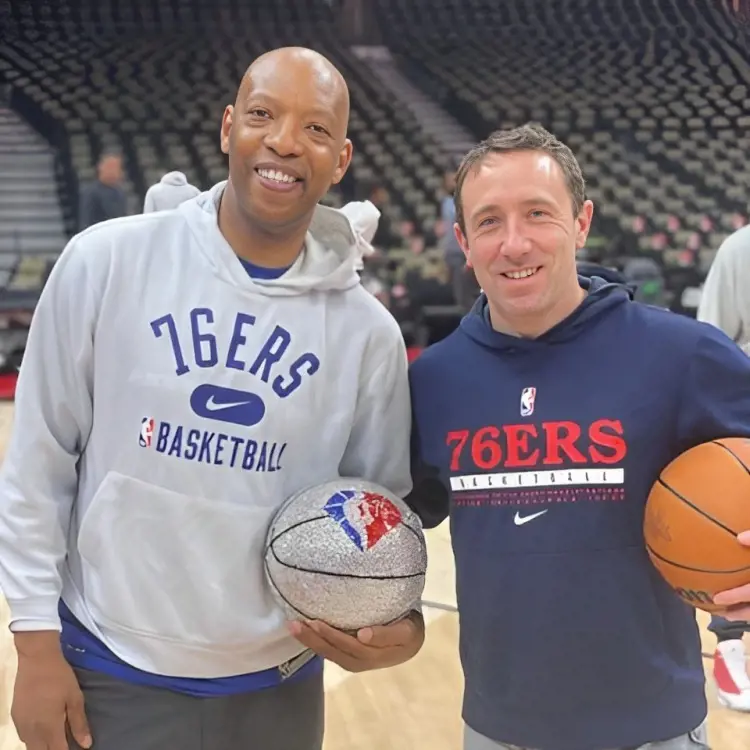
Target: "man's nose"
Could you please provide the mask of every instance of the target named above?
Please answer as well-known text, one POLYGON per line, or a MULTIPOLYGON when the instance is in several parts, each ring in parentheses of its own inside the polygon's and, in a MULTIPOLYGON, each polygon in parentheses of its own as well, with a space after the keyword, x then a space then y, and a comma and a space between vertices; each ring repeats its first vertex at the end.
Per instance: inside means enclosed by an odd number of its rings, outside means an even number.
POLYGON ((519 262, 529 253, 530 247, 530 243, 526 233, 521 225, 519 221, 511 220, 506 222, 502 239, 500 252, 504 257, 513 262, 519 262))
POLYGON ((295 123, 286 117, 285 119, 276 120, 271 126, 265 138, 265 145, 281 157, 300 156, 302 153, 302 147, 300 138, 299 129, 295 123))

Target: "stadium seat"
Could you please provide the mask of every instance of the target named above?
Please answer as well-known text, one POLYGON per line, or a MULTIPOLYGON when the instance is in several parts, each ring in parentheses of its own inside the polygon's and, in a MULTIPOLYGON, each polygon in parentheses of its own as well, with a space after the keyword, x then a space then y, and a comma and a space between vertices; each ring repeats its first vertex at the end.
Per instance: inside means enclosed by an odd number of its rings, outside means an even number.
MULTIPOLYGON (((526 0, 500 4, 487 0, 378 0, 384 26, 395 31, 389 35, 390 48, 399 54, 403 71, 415 81, 429 78, 434 89, 443 91, 443 104, 480 139, 493 130, 537 120, 575 148, 587 178, 590 197, 600 204, 598 231, 610 236, 627 231, 645 203, 658 226, 663 215, 679 213, 696 230, 703 215, 723 227, 722 217, 747 210, 747 187, 745 158, 750 142, 747 132, 750 67, 747 61, 748 32, 714 0, 618 0, 596 3, 585 0, 526 0)), ((703 232, 705 243, 717 240, 703 232)))
MULTIPOLYGON (((334 13, 327 3, 223 2, 153 0, 143 3, 117 3, 110 0, 80 2, 36 0, 16 10, 4 60, 13 67, 11 82, 41 114, 59 122, 69 147, 72 171, 78 182, 93 178, 97 157, 108 145, 121 149, 126 156, 127 188, 134 206, 165 171, 181 169, 193 183, 205 188, 226 176, 226 161, 219 148, 219 127, 224 106, 232 101, 238 83, 249 61, 268 49, 287 44, 304 44, 325 53, 345 73, 352 95, 351 136, 356 145, 352 171, 358 184, 381 183, 392 195, 391 219, 413 221, 428 231, 435 222, 442 174, 446 166, 434 144, 425 137, 413 116, 400 110, 372 80, 367 67, 338 42, 332 21, 334 13)), ((61 190, 70 199, 69 214, 75 215, 75 183, 61 190)))

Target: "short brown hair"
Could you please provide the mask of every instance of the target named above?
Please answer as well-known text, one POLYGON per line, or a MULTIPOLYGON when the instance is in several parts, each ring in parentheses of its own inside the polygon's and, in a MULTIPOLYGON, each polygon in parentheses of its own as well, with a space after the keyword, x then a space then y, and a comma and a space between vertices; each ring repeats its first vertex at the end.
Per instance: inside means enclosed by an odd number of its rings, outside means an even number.
POLYGON ((469 172, 478 168, 487 156, 496 153, 508 153, 522 151, 539 151, 548 154, 557 162, 561 169, 572 200, 572 206, 575 217, 579 214, 585 201, 585 183, 581 168, 571 149, 538 124, 530 123, 510 130, 496 131, 469 151, 463 159, 456 174, 454 198, 456 220, 462 231, 466 234, 465 220, 462 199, 462 186, 469 172))

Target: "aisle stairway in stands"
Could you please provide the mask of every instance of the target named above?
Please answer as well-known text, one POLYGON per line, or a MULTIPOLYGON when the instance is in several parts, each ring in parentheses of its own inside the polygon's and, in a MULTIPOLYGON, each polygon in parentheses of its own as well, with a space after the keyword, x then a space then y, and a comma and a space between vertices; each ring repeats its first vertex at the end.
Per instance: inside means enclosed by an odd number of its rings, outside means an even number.
POLYGON ((16 255, 47 253, 59 253, 67 240, 56 188, 54 152, 50 146, 24 121, 11 109, 0 106, 0 253, 16 255))
POLYGON ((413 114, 426 133, 430 134, 452 160, 457 164, 470 148, 476 143, 476 139, 470 131, 465 128, 431 98, 414 85, 408 78, 401 73, 389 50, 385 47, 353 48, 354 53, 365 62, 382 85, 413 114))

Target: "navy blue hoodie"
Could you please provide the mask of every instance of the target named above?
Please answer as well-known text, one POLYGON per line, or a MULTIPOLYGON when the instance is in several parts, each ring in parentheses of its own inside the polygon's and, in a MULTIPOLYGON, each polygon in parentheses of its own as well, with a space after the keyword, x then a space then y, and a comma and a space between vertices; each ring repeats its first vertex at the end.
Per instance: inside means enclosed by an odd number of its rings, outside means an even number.
POLYGON ((598 750, 633 747, 678 736, 698 727, 707 714, 699 635, 694 612, 662 580, 645 553, 642 526, 645 500, 662 467, 689 447, 721 436, 750 436, 750 360, 718 328, 633 301, 624 286, 578 277, 588 296, 571 316, 537 339, 522 339, 492 330, 483 295, 452 335, 425 351, 412 365, 415 490, 408 500, 429 528, 449 515, 456 568, 457 599, 460 616, 460 654, 465 677, 463 720, 477 732, 496 741, 541 750, 598 750))

